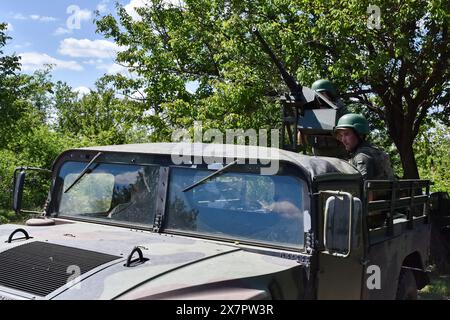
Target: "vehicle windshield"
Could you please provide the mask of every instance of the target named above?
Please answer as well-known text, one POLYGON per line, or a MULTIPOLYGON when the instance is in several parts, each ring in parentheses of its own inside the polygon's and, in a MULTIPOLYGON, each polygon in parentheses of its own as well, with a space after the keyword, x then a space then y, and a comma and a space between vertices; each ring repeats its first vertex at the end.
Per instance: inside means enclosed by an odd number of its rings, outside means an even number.
POLYGON ((307 187, 303 180, 290 176, 271 176, 252 173, 228 172, 214 178, 188 191, 182 192, 187 187, 209 175, 212 171, 189 168, 173 168, 171 172, 168 201, 165 218, 167 229, 232 239, 292 246, 303 246, 304 238, 304 228, 303 221, 305 211, 309 209, 309 201, 306 194, 307 187))
POLYGON ((122 164, 96 163, 91 166, 91 172, 85 175, 66 194, 62 191, 69 187, 88 163, 85 162, 65 162, 61 168, 58 175, 59 187, 59 202, 58 214, 63 216, 82 217, 97 219, 105 219, 111 221, 150 225, 153 224, 155 213, 155 200, 159 174, 159 166, 150 166, 122 164))
MULTIPOLYGON (((275 244, 280 246, 303 247, 304 239, 304 230, 309 229, 309 224, 305 229, 303 221, 309 221, 309 201, 307 185, 303 180, 294 176, 282 175, 261 175, 257 172, 244 172, 235 170, 222 173, 189 190, 185 189, 214 172, 205 168, 171 167, 170 170, 164 219, 161 229, 168 231, 243 242, 275 244)), ((93 163, 88 172, 68 191, 64 192, 80 174, 88 162, 67 161, 60 167, 55 186, 57 201, 55 211, 59 216, 89 219, 101 222, 109 222, 150 227, 154 225, 159 179, 160 165, 146 165, 103 163, 93 163)))

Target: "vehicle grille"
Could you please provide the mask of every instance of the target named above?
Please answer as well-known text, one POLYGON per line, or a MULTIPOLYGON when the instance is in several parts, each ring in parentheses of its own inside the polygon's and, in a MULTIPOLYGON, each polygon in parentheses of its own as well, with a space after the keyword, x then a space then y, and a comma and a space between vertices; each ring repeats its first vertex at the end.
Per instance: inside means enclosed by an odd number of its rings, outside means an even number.
POLYGON ((75 279, 75 273, 79 271, 77 275, 81 275, 101 265, 122 257, 59 245, 43 242, 32 242, 8 250, 0 253, 0 285, 39 296, 45 296, 64 285, 69 281, 75 279))

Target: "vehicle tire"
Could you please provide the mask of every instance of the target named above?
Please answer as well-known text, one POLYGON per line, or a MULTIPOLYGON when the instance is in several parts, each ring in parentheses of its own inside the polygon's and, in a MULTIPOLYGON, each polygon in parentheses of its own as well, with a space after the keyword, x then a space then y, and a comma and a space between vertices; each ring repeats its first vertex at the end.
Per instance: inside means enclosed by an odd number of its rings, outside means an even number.
POLYGON ((418 292, 417 286, 416 282, 415 277, 412 271, 407 269, 402 269, 400 273, 397 292, 396 299, 399 300, 417 300, 418 292))

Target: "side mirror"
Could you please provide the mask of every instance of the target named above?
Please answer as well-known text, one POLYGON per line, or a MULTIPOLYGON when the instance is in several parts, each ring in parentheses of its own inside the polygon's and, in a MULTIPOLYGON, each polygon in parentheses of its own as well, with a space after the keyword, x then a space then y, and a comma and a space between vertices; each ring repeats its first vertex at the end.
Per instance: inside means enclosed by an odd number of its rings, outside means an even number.
MULTIPOLYGON (((20 214, 22 212, 27 213, 38 214, 42 214, 43 212, 24 210, 22 208, 23 193, 25 185, 25 181, 26 171, 31 170, 29 171, 34 171, 43 172, 48 174, 52 174, 50 170, 38 168, 30 167, 19 167, 14 171, 13 188, 13 200, 12 207, 16 214, 20 214)), ((45 212, 45 207, 44 210, 45 212)))
POLYGON ((320 191, 322 195, 328 196, 324 203, 324 219, 323 240, 325 248, 331 254, 343 257, 348 257, 352 249, 359 247, 361 243, 362 233, 361 223, 362 221, 362 205, 360 199, 353 197, 350 193, 337 191, 320 191))
POLYGON ((15 170, 14 175, 13 196, 13 210, 17 213, 15 214, 20 214, 21 210, 23 192, 26 174, 23 168, 19 168, 15 170))

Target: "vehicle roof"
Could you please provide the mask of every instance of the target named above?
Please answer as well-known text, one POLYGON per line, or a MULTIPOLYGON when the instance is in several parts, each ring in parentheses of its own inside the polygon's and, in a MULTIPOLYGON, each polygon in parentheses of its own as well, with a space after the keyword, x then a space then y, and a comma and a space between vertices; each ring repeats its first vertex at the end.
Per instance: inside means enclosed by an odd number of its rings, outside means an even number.
POLYGON ((219 158, 230 158, 261 159, 275 161, 285 161, 300 167, 312 179, 318 176, 333 174, 343 174, 360 176, 360 173, 351 165, 347 162, 338 158, 309 156, 276 148, 271 148, 259 146, 253 146, 207 143, 193 143, 181 142, 179 143, 154 143, 132 144, 120 145, 100 146, 80 148, 76 150, 82 150, 125 153, 154 154, 152 155, 181 155, 189 157, 202 157, 213 156, 219 158))

